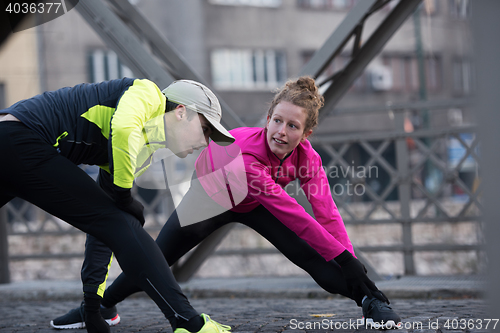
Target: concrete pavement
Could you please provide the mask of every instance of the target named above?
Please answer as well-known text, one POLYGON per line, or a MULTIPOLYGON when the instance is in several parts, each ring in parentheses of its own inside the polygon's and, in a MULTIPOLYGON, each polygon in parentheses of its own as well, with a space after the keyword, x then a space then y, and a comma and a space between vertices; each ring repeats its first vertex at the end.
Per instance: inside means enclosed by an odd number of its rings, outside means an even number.
MULTIPOLYGON (((359 324, 357 320, 361 318, 361 311, 354 302, 341 297, 333 297, 324 292, 308 277, 291 277, 285 278, 205 279, 194 280, 181 285, 198 311, 210 314, 214 320, 233 326, 233 332, 305 332, 310 333, 336 331, 354 332, 377 331, 359 324)), ((406 277, 376 283, 391 299, 393 308, 403 317, 404 327, 397 332, 434 333, 474 333, 485 332, 490 329, 500 330, 500 324, 495 326, 498 320, 489 320, 487 305, 482 299, 484 280, 476 276, 454 276, 450 277, 406 277)), ((0 333, 9 332, 30 333, 57 332, 49 327, 50 320, 79 305, 81 298, 79 281, 37 281, 0 285, 0 333)), ((139 294, 119 304, 118 309, 122 320, 120 324, 111 328, 111 332, 172 332, 170 326, 156 306, 150 299, 139 294)), ((85 332, 85 329, 72 332, 85 332)))

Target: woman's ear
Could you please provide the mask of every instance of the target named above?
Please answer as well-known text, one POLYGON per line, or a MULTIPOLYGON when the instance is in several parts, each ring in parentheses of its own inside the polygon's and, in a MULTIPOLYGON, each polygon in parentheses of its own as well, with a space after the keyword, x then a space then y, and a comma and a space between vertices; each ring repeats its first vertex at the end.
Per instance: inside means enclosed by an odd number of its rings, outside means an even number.
POLYGON ((268 126, 270 122, 271 119, 269 115, 267 115, 267 120, 265 128, 268 128, 268 126))
POLYGON ((186 109, 184 105, 179 105, 175 108, 174 112, 177 120, 180 121, 184 118, 186 117, 186 109))
POLYGON ((313 130, 311 129, 309 130, 303 134, 303 136, 301 140, 301 142, 303 142, 312 134, 313 130))

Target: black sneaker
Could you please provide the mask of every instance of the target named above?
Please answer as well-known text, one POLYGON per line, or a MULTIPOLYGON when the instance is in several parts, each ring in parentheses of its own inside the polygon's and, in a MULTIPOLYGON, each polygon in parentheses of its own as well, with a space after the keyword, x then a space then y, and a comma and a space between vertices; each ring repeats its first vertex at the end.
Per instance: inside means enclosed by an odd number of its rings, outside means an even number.
MULTIPOLYGON (((71 310, 66 314, 55 319, 50 322, 51 326, 56 329, 74 329, 85 328, 85 316, 84 303, 83 301, 79 307, 71 310)), ((101 307, 100 311, 102 316, 110 327, 116 325, 120 322, 120 318, 117 312, 116 305, 111 308, 105 308, 101 307)))
POLYGON ((393 310, 387 303, 383 302, 375 298, 367 299, 363 302, 362 307, 364 322, 367 329, 371 328, 380 329, 397 329, 401 328, 402 324, 401 319, 393 310))

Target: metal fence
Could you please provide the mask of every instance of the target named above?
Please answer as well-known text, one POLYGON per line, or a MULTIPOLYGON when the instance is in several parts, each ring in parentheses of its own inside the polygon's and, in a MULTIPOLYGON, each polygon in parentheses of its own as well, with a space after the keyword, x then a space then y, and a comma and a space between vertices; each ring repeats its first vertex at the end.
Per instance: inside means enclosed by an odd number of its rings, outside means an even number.
MULTIPOLYGON (((329 178, 332 195, 347 226, 368 226, 386 230, 388 225, 400 228, 400 237, 395 243, 376 245, 364 245, 354 244, 357 253, 379 253, 383 252, 402 253, 404 275, 416 274, 415 254, 425 252, 474 252, 479 260, 484 246, 483 239, 480 196, 482 187, 479 180, 479 142, 477 138, 475 125, 446 126, 408 131, 404 123, 409 121, 409 115, 421 112, 446 113, 456 107, 463 107, 470 103, 459 101, 455 103, 423 103, 435 109, 420 110, 421 105, 415 103, 416 108, 401 108, 392 110, 395 130, 388 132, 360 133, 313 137, 309 139, 322 157, 324 170, 329 178), (419 239, 418 233, 430 226, 457 225, 466 223, 474 225, 470 234, 459 239, 447 236, 440 238, 434 234, 431 241, 419 239)), ((259 248, 255 249, 227 249, 215 251, 214 255, 266 255, 279 253, 276 249, 259 248)), ((287 192, 295 196, 309 213, 314 214, 295 184, 287 188, 287 192)), ((391 108, 384 107, 373 112, 391 108)), ((385 231, 374 233, 379 236, 385 231)))
MULTIPOLYGON (((405 111, 394 112, 395 131, 387 132, 367 133, 311 138, 312 143, 322 156, 325 170, 329 178, 333 197, 347 225, 392 225, 401 227, 401 238, 398 243, 387 245, 357 246, 357 250, 363 252, 377 252, 386 251, 403 253, 405 274, 415 274, 414 254, 419 251, 480 251, 482 246, 480 226, 481 214, 480 194, 481 190, 477 175, 479 165, 478 150, 478 141, 475 136, 476 126, 463 126, 405 131, 405 111), (476 241, 472 243, 462 244, 449 240, 435 243, 415 244, 414 237, 415 224, 463 223, 474 222, 478 224, 476 241)), ((47 235, 62 237, 80 232, 68 224, 21 200, 15 199, 3 207, 3 234, 36 237, 47 235)), ((164 190, 149 190, 134 188, 135 194, 145 205, 147 230, 154 233, 161 229, 173 209, 170 191, 164 190)), ((4 264, 10 260, 79 258, 83 256, 83 252, 11 254, 5 259, 6 251, 2 251, 4 264)), ((233 250, 214 251, 214 255, 257 255, 277 253, 274 249, 241 249, 233 250)))
POLYGON ((362 252, 396 251, 404 254, 404 274, 415 274, 414 254, 418 251, 480 251, 482 246, 481 219, 481 204, 479 200, 481 189, 478 174, 479 165, 478 150, 478 140, 475 135, 476 127, 471 125, 444 128, 422 129, 410 132, 405 131, 405 114, 402 110, 393 114, 397 130, 389 133, 372 133, 333 137, 324 137, 314 140, 315 147, 322 152, 326 171, 335 170, 336 179, 331 178, 332 194, 347 225, 358 225, 389 224, 400 225, 402 229, 402 236, 399 244, 357 247, 362 252), (439 242, 420 245, 414 243, 414 230, 417 223, 435 224, 450 223, 455 224, 464 222, 477 222, 476 235, 470 235, 476 241, 466 244, 461 244, 449 239, 439 242), (354 146, 365 155, 363 162, 354 164, 347 157, 354 146), (357 167, 355 171, 345 172, 353 167, 357 167), (342 174, 338 175, 338 168, 342 169, 342 174), (347 183, 352 188, 349 194, 347 183))

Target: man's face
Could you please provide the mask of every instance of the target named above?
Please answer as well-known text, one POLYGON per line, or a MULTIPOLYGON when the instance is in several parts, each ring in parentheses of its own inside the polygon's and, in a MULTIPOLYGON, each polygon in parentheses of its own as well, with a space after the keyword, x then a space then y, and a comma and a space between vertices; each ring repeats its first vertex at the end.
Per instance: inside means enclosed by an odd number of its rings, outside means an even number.
POLYGON ((209 137, 212 133, 213 129, 209 122, 204 116, 193 111, 187 111, 177 118, 177 122, 174 128, 174 133, 168 133, 169 137, 168 148, 176 155, 181 158, 185 158, 187 155, 191 154, 196 150, 205 148, 209 142, 209 137))

